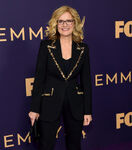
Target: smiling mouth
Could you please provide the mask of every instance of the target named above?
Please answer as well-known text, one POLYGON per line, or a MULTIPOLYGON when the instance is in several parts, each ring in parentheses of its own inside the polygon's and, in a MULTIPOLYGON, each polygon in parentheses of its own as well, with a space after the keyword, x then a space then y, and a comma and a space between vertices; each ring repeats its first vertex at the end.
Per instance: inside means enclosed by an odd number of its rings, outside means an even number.
POLYGON ((69 29, 70 28, 66 29, 68 28, 62 28, 63 31, 68 31, 69 29))

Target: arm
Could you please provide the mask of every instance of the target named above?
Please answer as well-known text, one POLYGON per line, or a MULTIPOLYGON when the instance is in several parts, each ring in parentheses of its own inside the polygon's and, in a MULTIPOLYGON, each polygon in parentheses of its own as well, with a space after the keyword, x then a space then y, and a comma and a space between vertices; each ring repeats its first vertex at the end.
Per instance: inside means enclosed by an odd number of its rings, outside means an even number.
POLYGON ((80 76, 80 81, 84 91, 84 114, 87 115, 91 115, 92 113, 92 88, 91 79, 90 68, 89 53, 89 49, 87 45, 86 43, 84 51, 85 56, 84 57, 84 61, 82 65, 80 76))
POLYGON ((31 111, 34 112, 39 113, 40 111, 40 104, 41 96, 43 88, 44 81, 46 76, 46 71, 47 57, 46 44, 45 42, 47 41, 41 41, 38 54, 37 59, 35 74, 35 77, 33 85, 32 96, 31 107, 31 111))

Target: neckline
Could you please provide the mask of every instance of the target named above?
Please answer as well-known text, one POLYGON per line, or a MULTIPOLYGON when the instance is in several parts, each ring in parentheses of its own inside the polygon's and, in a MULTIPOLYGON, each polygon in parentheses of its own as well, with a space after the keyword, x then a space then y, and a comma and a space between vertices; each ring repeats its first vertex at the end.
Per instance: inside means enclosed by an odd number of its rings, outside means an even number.
POLYGON ((67 59, 64 59, 62 56, 62 59, 66 61, 72 59, 72 57, 71 57, 67 59))
POLYGON ((59 40, 60 50, 60 54, 62 59, 65 60, 71 60, 69 59, 73 58, 73 51, 74 41, 72 39, 71 50, 71 57, 68 59, 64 59, 62 55, 62 51, 60 39, 59 37, 58 42, 59 40))

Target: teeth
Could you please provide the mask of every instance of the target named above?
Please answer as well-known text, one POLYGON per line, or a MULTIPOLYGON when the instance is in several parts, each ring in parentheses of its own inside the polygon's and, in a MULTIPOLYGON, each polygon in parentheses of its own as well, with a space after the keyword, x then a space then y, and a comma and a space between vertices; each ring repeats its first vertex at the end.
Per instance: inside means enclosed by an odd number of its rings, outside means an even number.
POLYGON ((70 30, 68 29, 61 29, 64 30, 70 30))

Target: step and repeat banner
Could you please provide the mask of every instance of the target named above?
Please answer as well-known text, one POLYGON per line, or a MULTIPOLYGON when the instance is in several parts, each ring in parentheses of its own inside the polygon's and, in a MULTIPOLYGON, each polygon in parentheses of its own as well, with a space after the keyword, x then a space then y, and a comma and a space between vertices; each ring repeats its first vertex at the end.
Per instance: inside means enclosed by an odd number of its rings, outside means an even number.
MULTIPOLYGON (((82 150, 132 150, 132 69, 132 1, 128 0, 124 1, 122 0, 118 1, 110 0, 112 1, 100 0, 80 0, 76 1, 72 0, 67 1, 65 0, 60 0, 56 1, 52 0, 25 1, 27 0, 19 1, 8 1, 1 0, 0 11, 0 84, 0 112, 1 116, 0 127, 0 150, 36 150, 37 145, 30 136, 28 138, 28 134, 30 127, 30 121, 28 115, 31 99, 31 92, 33 84, 36 62, 40 41, 45 38, 44 35, 44 31, 51 16, 54 10, 63 5, 68 5, 76 9, 79 13, 81 17, 85 16, 86 18, 84 29, 84 41, 89 45, 90 51, 90 61, 92 78, 93 96, 93 120, 89 126, 84 126, 82 132, 82 150)), ((57 131, 55 150, 65 150, 63 121, 57 131)))

